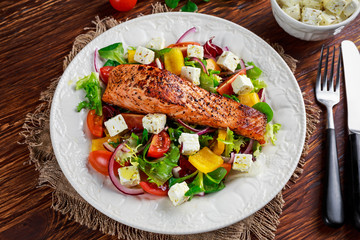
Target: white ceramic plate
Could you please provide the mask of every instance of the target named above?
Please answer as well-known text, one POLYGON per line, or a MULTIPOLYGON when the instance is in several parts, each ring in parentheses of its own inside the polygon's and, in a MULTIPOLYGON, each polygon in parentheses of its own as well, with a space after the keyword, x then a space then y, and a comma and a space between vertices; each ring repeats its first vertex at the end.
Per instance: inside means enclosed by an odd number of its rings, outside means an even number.
POLYGON ((56 157, 63 172, 71 184, 84 199, 101 212, 119 222, 140 229, 153 232, 171 234, 187 234, 204 232, 218 229, 235 223, 251 215, 271 201, 287 182, 297 165, 303 146, 306 128, 305 111, 301 92, 295 78, 282 58, 264 41, 249 31, 238 25, 228 21, 208 15, 188 13, 164 13, 140 17, 123 23, 107 31, 88 44, 74 59, 64 73, 57 87, 52 103, 50 120, 51 140, 56 157), (274 122, 282 124, 276 146, 265 146, 261 159, 264 164, 262 173, 253 177, 232 177, 226 183, 226 188, 219 192, 202 197, 195 197, 189 202, 177 207, 173 206, 168 198, 155 197, 147 194, 139 196, 129 196, 121 194, 112 185, 109 179, 98 174, 88 165, 87 158, 90 146, 90 140, 86 134, 85 127, 86 110, 79 113, 75 111, 77 104, 84 99, 84 91, 74 91, 74 84, 78 78, 89 74, 93 69, 93 53, 96 48, 101 48, 116 42, 122 42, 125 47, 144 45, 150 38, 161 36, 166 39, 166 44, 174 43, 184 32, 194 26, 198 28, 197 32, 188 36, 186 40, 191 40, 203 43, 211 37, 215 35, 214 43, 220 46, 228 46, 230 50, 247 61, 252 61, 263 70, 263 78, 268 83, 267 94, 267 100, 274 110, 274 122))

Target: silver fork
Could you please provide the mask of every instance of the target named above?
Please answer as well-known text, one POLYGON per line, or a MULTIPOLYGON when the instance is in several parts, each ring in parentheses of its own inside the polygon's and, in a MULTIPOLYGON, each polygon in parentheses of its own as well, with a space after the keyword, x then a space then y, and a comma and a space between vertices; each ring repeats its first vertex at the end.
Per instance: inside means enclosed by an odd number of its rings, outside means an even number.
POLYGON ((326 149, 327 153, 326 156, 327 160, 326 167, 325 186, 323 200, 323 219, 326 224, 331 227, 340 227, 344 222, 344 209, 341 191, 337 152, 333 112, 333 107, 340 101, 340 81, 341 59, 341 48, 339 48, 339 54, 336 73, 335 86, 334 85, 334 73, 335 51, 335 46, 333 49, 331 67, 329 77, 328 73, 329 47, 328 46, 325 61, 325 65, 323 75, 323 81, 321 75, 323 58, 324 46, 322 46, 315 88, 317 100, 327 107, 327 125, 326 134, 327 132, 326 149))

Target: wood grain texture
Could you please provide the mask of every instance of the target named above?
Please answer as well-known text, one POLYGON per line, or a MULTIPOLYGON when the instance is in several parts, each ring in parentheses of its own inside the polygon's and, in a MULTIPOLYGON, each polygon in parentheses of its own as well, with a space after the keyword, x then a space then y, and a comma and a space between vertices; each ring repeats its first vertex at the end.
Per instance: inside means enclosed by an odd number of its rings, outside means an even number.
MULTIPOLYGON (((151 14, 151 4, 157 0, 139 0, 134 9, 126 13, 116 12, 106 0, 79 0, 75 1, 65 0, 22 0, 16 1, 2 0, 0 4, 0 61, 2 65, 0 71, 0 86, 1 92, 0 111, 0 141, 1 145, 0 164, 0 239, 113 239, 115 238, 86 228, 51 209, 51 188, 36 188, 38 174, 33 165, 24 164, 30 155, 26 146, 16 144, 23 139, 19 135, 26 113, 33 112, 39 103, 40 93, 46 89, 52 79, 61 75, 64 58, 68 53, 76 36, 84 32, 83 28, 90 26, 96 15, 101 17, 112 16, 119 20, 136 17, 140 13, 151 14)), ((342 40, 347 39, 354 41, 360 48, 360 16, 342 31, 340 35, 324 41, 312 42, 301 41, 286 34, 277 24, 271 12, 270 2, 265 0, 216 1, 212 0, 208 3, 198 0, 199 12, 221 17, 234 22, 248 29, 269 42, 281 44, 287 53, 300 61, 295 74, 301 89, 314 101, 314 85, 321 45, 339 45, 342 40)), ((277 239, 360 239, 360 234, 348 223, 338 229, 332 229, 325 226, 321 221, 322 191, 322 179, 324 175, 325 115, 323 114, 317 129, 311 139, 310 149, 304 171, 299 181, 283 193, 286 202, 277 232, 277 239)), ((341 171, 344 172, 345 155, 347 143, 346 118, 346 108, 343 89, 342 88, 341 101, 335 109, 336 132, 341 171)))

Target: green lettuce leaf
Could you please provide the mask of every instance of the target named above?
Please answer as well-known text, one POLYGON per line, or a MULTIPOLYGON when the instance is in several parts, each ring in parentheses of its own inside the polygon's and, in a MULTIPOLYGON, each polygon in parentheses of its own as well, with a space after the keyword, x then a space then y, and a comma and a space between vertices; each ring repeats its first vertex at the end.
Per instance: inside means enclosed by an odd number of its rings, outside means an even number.
POLYGON ((76 90, 84 89, 86 93, 85 97, 89 100, 87 101, 83 101, 78 104, 77 109, 78 113, 81 109, 85 108, 90 109, 95 109, 97 115, 102 116, 102 107, 101 94, 102 90, 100 86, 99 76, 97 73, 93 72, 91 74, 80 79, 76 82, 76 90))
POLYGON ((251 107, 263 113, 267 116, 267 121, 268 123, 272 120, 273 116, 273 111, 269 105, 267 103, 263 102, 259 102, 254 105, 251 107))
POLYGON ((247 77, 251 79, 251 80, 255 80, 255 79, 259 78, 262 73, 262 70, 256 66, 255 65, 253 62, 247 62, 246 66, 254 66, 253 68, 246 71, 246 73, 247 77))
POLYGON ((254 140, 253 151, 253 155, 255 158, 259 156, 261 152, 262 148, 261 144, 259 142, 255 141, 254 140))
POLYGON ((115 43, 113 44, 108 46, 100 49, 99 51, 99 55, 103 58, 114 61, 118 62, 120 64, 126 64, 127 62, 124 56, 124 49, 122 43, 115 43))
POLYGON ((245 144, 245 139, 244 137, 239 135, 235 135, 234 132, 227 128, 227 135, 225 140, 219 139, 218 140, 223 142, 225 144, 225 148, 224 155, 227 157, 229 157, 231 152, 235 150, 237 153, 239 152, 242 145, 245 144))
POLYGON ((148 176, 150 181, 155 183, 159 186, 164 184, 168 180, 172 177, 172 169, 177 166, 178 161, 180 156, 180 152, 178 147, 177 147, 172 144, 168 152, 163 157, 153 161, 149 161, 145 158, 148 148, 144 150, 143 156, 138 156, 135 161, 139 163, 138 164, 139 168, 148 176))
POLYGON ((280 129, 281 128, 281 124, 272 124, 268 123, 266 126, 265 136, 265 140, 266 138, 268 142, 270 140, 273 145, 275 145, 276 139, 277 141, 276 134, 280 129))

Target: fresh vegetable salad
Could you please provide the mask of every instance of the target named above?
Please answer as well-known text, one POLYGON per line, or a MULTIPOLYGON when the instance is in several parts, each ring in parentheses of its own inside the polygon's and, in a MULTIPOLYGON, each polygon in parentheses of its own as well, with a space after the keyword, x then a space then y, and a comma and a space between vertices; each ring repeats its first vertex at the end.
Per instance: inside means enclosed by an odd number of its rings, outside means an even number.
POLYGON ((266 114, 268 120, 265 136, 268 144, 275 144, 276 139, 275 135, 280 128, 280 124, 271 123, 273 112, 270 106, 266 103, 265 94, 266 83, 261 78, 262 71, 252 62, 245 61, 234 53, 226 46, 218 46, 213 43, 213 37, 204 43, 192 42, 184 42, 183 38, 194 33, 196 28, 191 28, 175 43, 165 47, 165 39, 160 37, 151 39, 145 46, 130 46, 125 49, 122 43, 116 43, 95 51, 94 58, 94 64, 95 72, 78 80, 76 84, 76 90, 83 89, 86 93, 86 100, 78 104, 78 111, 84 108, 89 110, 86 121, 92 136, 91 150, 88 159, 91 167, 101 174, 109 176, 115 187, 124 194, 136 195, 146 193, 161 196, 168 196, 171 202, 176 206, 194 197, 219 191, 225 188, 225 179, 230 172, 247 173, 256 167, 254 163, 259 155, 262 147, 257 141, 238 135, 229 129, 215 129, 204 126, 190 125, 180 120, 169 119, 165 114, 143 114, 133 113, 121 108, 107 104, 101 101, 103 86, 108 83, 109 74, 115 66, 122 64, 148 64, 171 72, 212 93, 219 94, 232 100, 256 109, 266 114), (105 64, 100 67, 98 63, 105 59, 105 64))

